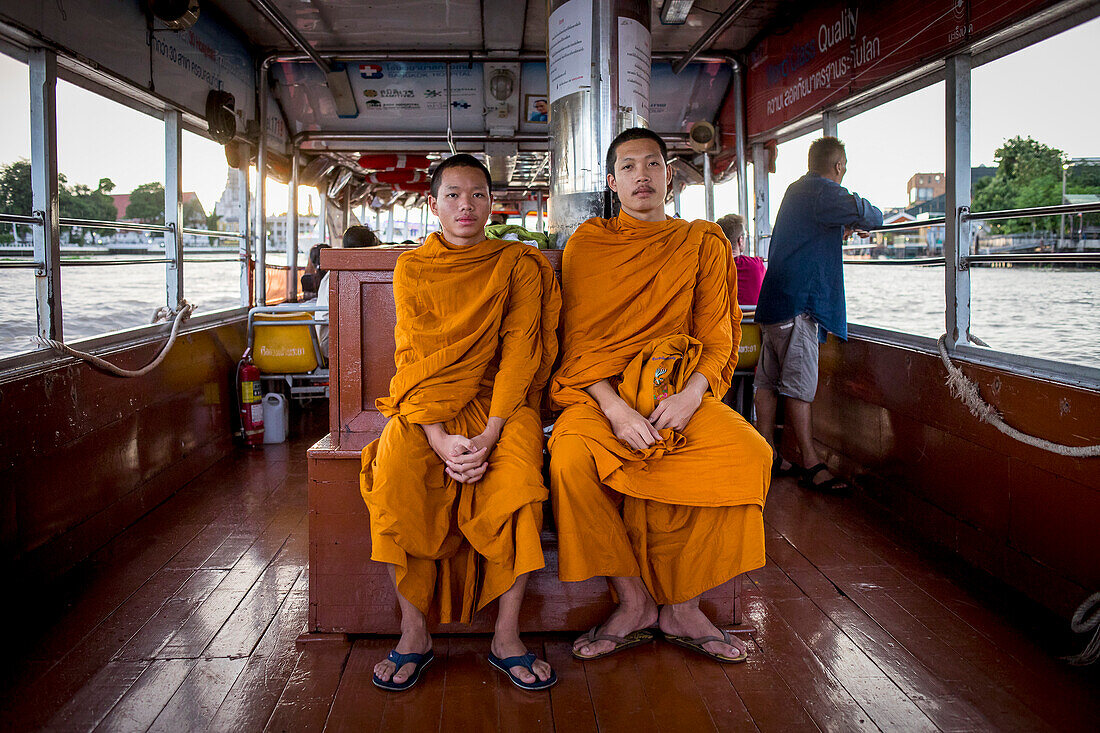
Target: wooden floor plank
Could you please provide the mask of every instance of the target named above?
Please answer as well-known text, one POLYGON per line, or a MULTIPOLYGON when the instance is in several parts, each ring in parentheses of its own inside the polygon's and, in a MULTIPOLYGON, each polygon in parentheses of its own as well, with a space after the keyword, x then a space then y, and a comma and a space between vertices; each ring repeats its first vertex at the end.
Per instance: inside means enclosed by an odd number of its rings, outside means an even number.
POLYGON ((488 641, 487 637, 454 637, 449 640, 446 661, 446 682, 444 690, 440 731, 466 731, 473 733, 496 731, 499 727, 499 710, 496 689, 496 673, 487 662, 488 641))
POLYGON ((162 606, 138 631, 116 655, 116 659, 153 659, 224 578, 228 571, 200 569, 196 571, 183 586, 169 597, 162 606))
POLYGON ((595 733, 597 729, 595 714, 589 692, 585 664, 573 658, 571 652, 572 642, 564 639, 553 639, 545 642, 544 647, 547 660, 556 671, 559 681, 550 691, 551 707, 555 730, 582 733, 595 733))
POLYGON ((756 585, 762 571, 754 571, 751 577, 754 587, 749 606, 750 623, 756 627, 755 637, 761 646, 761 654, 781 677, 800 702, 815 724, 823 730, 847 731, 864 730, 878 730, 867 713, 804 642, 786 620, 763 600, 766 594, 756 585))
MULTIPOLYGON (((534 733, 553 733, 554 729, 550 691, 525 691, 516 687, 505 674, 490 667, 493 674, 496 691, 498 718, 497 729, 502 731, 517 730, 534 733)), ((524 639, 528 650, 535 653, 539 659, 546 659, 543 638, 531 635, 524 639)), ((489 637, 484 637, 482 657, 485 658, 488 648, 489 637)))
POLYGON ((197 660, 153 660, 134 684, 98 726, 95 731, 144 731, 148 729, 175 693, 195 664, 197 660))
POLYGON ((213 658, 199 660, 190 671, 149 729, 150 733, 174 733, 187 730, 203 730, 208 727, 222 702, 246 663, 246 659, 213 658))
POLYGON ((44 729, 60 731, 91 730, 96 727, 133 685, 149 665, 149 661, 122 661, 108 663, 57 712, 46 725, 44 729))
POLYGON ((637 665, 639 647, 601 659, 583 662, 599 731, 603 733, 640 733, 659 730, 654 712, 645 697, 645 692, 637 665))
POLYGON ((298 654, 295 666, 264 730, 279 733, 285 732, 304 733, 323 730, 351 647, 350 643, 332 641, 311 644, 298 654))
POLYGON ((658 730, 665 731, 693 730, 700 731, 714 730, 716 725, 711 716, 700 689, 695 685, 688 669, 689 664, 706 664, 712 667, 711 674, 723 675, 719 664, 706 662, 701 656, 662 641, 627 652, 634 655, 647 704, 651 707, 658 730), (689 659, 689 655, 698 657, 698 661, 689 659))
POLYGON ((385 707, 391 694, 373 684, 373 667, 387 655, 393 643, 392 639, 374 637, 355 641, 353 645, 331 708, 325 730, 334 733, 348 733, 380 730, 385 707))
POLYGON ((299 658, 294 640, 305 629, 308 610, 308 595, 305 589, 296 586, 288 595, 282 606, 249 657, 247 663, 223 701, 211 725, 211 731, 261 731, 279 700, 299 658))

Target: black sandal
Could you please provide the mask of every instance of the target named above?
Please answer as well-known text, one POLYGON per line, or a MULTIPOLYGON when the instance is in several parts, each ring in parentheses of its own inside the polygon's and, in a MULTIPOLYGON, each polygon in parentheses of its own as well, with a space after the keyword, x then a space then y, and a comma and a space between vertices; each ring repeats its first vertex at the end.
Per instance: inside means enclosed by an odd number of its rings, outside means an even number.
POLYGON ((814 480, 821 471, 828 471, 828 466, 824 463, 820 463, 803 471, 799 484, 802 488, 811 489, 828 493, 843 493, 848 491, 852 488, 843 478, 835 477, 816 484, 814 480))
POLYGON ((780 477, 787 476, 799 476, 802 472, 799 467, 792 463, 788 462, 788 467, 783 468, 782 463, 786 460, 777 455, 773 460, 771 471, 772 476, 780 477))

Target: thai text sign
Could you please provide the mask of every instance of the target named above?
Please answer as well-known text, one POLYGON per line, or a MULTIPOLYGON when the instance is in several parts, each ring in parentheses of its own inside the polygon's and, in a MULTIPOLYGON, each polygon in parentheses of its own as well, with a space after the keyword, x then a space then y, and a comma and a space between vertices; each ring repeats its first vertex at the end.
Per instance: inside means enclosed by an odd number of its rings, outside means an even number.
POLYGON ((786 33, 769 35, 749 54, 747 80, 747 125, 749 136, 761 135, 808 114, 832 106, 846 97, 945 56, 1049 4, 1051 0, 927 0, 921 4, 901 0, 881 0, 877 2, 836 2, 825 5, 813 5, 786 33))

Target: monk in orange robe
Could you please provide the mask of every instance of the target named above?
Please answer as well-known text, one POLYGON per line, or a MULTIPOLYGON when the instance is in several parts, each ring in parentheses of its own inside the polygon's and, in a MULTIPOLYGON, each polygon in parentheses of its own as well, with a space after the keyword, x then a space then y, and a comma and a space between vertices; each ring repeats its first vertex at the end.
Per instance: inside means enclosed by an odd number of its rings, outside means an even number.
POLYGON ((579 581, 600 575, 609 578, 620 604, 608 620, 574 642, 574 656, 590 660, 653 639, 651 627, 657 625, 668 640, 727 663, 746 659, 745 645, 713 624, 698 607, 700 594, 765 563, 762 511, 769 480, 771 455, 768 445, 749 423, 720 401, 730 385, 739 343, 741 313, 736 301, 736 276, 729 243, 716 224, 667 218, 663 210, 672 175, 663 141, 651 131, 635 128, 622 133, 610 146, 607 163, 608 184, 623 205, 617 218, 587 220, 570 237, 563 258, 562 363, 551 383, 551 403, 562 411, 551 436, 551 494, 558 532, 561 581, 579 581))
POLYGON ((490 175, 480 161, 466 154, 447 159, 433 174, 429 204, 442 227, 420 247, 401 255, 394 272, 396 367, 388 397, 377 400, 379 410, 390 418, 379 439, 364 448, 361 487, 371 518, 372 560, 387 563, 396 588, 402 616, 402 634, 394 650, 374 668, 374 684, 389 690, 408 689, 433 657, 426 618, 434 604, 441 622, 470 622, 473 613, 498 599, 498 615, 488 660, 524 689, 544 689, 557 680, 550 666, 527 651, 518 634, 518 616, 529 572, 544 567, 540 538, 543 503, 548 495, 541 473, 543 436, 537 407, 557 352, 556 331, 561 297, 551 265, 538 250, 518 242, 485 239, 484 226, 491 210, 490 175))

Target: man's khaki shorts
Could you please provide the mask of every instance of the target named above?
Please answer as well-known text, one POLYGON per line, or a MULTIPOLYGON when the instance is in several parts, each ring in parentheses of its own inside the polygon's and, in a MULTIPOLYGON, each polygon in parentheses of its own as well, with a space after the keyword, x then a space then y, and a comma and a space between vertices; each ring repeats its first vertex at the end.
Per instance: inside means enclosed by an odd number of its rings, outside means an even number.
POLYGON ((818 379, 818 327, 816 322, 806 314, 801 314, 790 320, 774 324, 761 324, 762 339, 761 352, 755 374, 755 387, 768 389, 774 392, 806 402, 812 402, 816 394, 818 379))

